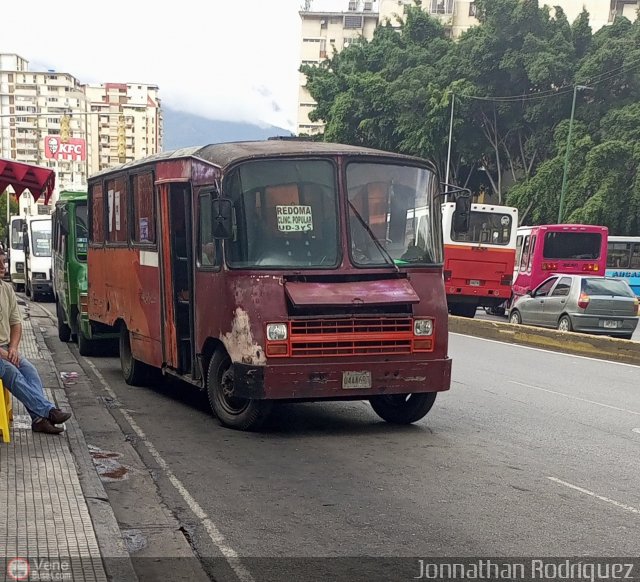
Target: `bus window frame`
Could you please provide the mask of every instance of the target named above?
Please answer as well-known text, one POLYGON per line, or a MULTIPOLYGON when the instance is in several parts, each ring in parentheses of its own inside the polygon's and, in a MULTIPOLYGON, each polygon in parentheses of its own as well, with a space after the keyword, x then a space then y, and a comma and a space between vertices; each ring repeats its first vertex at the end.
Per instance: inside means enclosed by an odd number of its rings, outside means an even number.
POLYGON ((201 202, 202 198, 209 196, 212 203, 215 197, 219 197, 219 189, 216 187, 205 187, 198 192, 197 199, 197 211, 196 250, 196 258, 195 262, 196 270, 204 272, 220 272, 222 267, 222 247, 220 240, 213 239, 215 251, 215 260, 213 265, 203 265, 200 260, 201 256, 202 242, 201 202))
POLYGON ((529 257, 527 263, 527 268, 526 273, 532 273, 533 262, 536 248, 537 237, 537 233, 532 233, 531 238, 529 244, 529 257))
POLYGON ((130 194, 130 200, 133 201, 133 182, 135 177, 146 174, 150 174, 152 181, 152 207, 154 228, 155 242, 143 242, 135 240, 135 203, 131 203, 128 208, 129 230, 129 235, 130 247, 140 249, 158 251, 158 244, 159 234, 157 230, 157 187, 155 182, 156 178, 154 170, 149 168, 145 168, 134 172, 130 172, 128 176, 128 186, 130 194))
MULTIPOLYGON (((103 215, 105 228, 105 248, 131 248, 131 234, 130 230, 131 226, 129 218, 130 204, 129 205, 130 194, 129 173, 125 171, 111 174, 103 181, 103 202, 104 210, 103 215), (121 196, 121 205, 123 197, 126 204, 126 211, 125 213, 127 220, 126 236, 124 241, 114 241, 108 240, 111 234, 109 218, 109 212, 108 189, 106 189, 106 182, 111 181, 116 182, 120 177, 123 181, 126 189, 124 197, 121 196)), ((114 214, 115 212, 115 190, 114 192, 114 214)))
MULTIPOLYGON (((346 179, 346 164, 354 158, 345 159, 341 156, 339 161, 333 156, 314 155, 310 156, 297 156, 270 157, 247 159, 236 162, 224 170, 221 182, 222 197, 231 199, 233 204, 234 200, 229 191, 229 182, 235 171, 240 166, 254 162, 277 161, 296 162, 317 161, 328 162, 334 169, 334 181, 336 224, 336 263, 329 265, 296 267, 284 266, 234 266, 230 264, 227 251, 228 240, 219 246, 223 247, 222 263, 228 270, 239 271, 248 270, 271 271, 309 271, 338 270, 344 261, 344 251, 342 247, 342 233, 346 223, 343 223, 342 213, 347 202, 341 200, 340 186, 342 181, 341 170, 341 161, 343 165, 344 177, 346 179)), ((233 208, 234 218, 234 227, 238 228, 234 203, 233 208)))
POLYGON ((529 263, 530 247, 530 243, 531 233, 524 236, 522 244, 522 249, 520 257, 520 261, 518 267, 518 271, 522 273, 526 272, 526 267, 529 263))
MULTIPOLYGON (((344 188, 343 197, 344 227, 346 231, 347 243, 346 254, 349 258, 350 266, 355 269, 366 270, 381 270, 399 267, 396 263, 392 265, 388 263, 372 264, 359 264, 353 258, 353 242, 350 216, 352 211, 349 204, 348 180, 347 173, 349 164, 369 164, 374 163, 384 165, 408 167, 429 172, 433 175, 432 180, 436 181, 435 188, 436 194, 433 200, 429 200, 427 207, 430 221, 432 216, 440 216, 440 220, 433 223, 434 239, 440 241, 442 254, 442 260, 401 266, 411 271, 417 269, 441 268, 444 264, 444 231, 442 223, 442 207, 438 200, 442 192, 437 181, 437 171, 428 165, 423 165, 416 163, 412 163, 408 160, 397 160, 385 158, 351 156, 343 158, 340 178, 344 188)), ((341 250, 339 247, 339 255, 341 250)))
POLYGON ((89 248, 98 249, 104 249, 106 244, 105 227, 106 224, 105 211, 108 212, 104 197, 105 193, 105 186, 104 179, 102 178, 89 185, 87 189, 88 203, 89 239, 89 248), (102 241, 95 241, 94 222, 93 218, 94 212, 94 203, 93 188, 99 184, 102 190, 102 219, 101 223, 103 234, 102 241))

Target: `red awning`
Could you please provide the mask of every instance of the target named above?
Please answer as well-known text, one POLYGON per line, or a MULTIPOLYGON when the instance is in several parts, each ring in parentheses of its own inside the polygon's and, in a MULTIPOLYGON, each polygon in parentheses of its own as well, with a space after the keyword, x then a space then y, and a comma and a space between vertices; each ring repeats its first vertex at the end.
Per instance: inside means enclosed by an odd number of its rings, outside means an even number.
POLYGON ((25 189, 28 189, 36 201, 43 195, 47 205, 55 187, 55 172, 51 169, 0 158, 0 193, 4 192, 7 186, 11 185, 15 192, 16 197, 19 197, 25 189))

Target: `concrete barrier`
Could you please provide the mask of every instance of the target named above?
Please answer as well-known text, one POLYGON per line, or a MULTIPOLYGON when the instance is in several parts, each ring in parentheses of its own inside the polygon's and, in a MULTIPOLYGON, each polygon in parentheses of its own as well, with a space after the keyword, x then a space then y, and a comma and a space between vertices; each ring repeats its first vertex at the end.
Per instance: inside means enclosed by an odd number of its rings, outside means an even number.
POLYGON ((523 345, 565 353, 590 357, 636 365, 640 366, 640 342, 626 340, 607 337, 567 332, 560 332, 556 330, 536 327, 453 316, 449 316, 449 332, 457 333, 515 344, 523 345))

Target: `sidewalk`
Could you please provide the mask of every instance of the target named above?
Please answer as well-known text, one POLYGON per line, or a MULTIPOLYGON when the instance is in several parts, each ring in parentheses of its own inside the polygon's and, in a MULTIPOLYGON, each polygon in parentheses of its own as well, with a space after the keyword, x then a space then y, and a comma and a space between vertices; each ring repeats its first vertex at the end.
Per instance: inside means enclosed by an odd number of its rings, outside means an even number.
MULTIPOLYGON (((31 421, 24 407, 13 398, 14 418, 10 443, 0 443, 0 580, 66 580, 81 581, 136 580, 129 558, 101 484, 87 452, 85 460, 77 451, 87 450, 82 433, 74 417, 65 424, 65 432, 60 436, 35 433, 31 430, 31 421), (88 503, 92 501, 87 490, 100 502, 101 509, 93 509, 94 519, 99 515, 99 523, 94 527, 88 503), (82 483, 78 464, 90 465, 82 483), (117 574, 109 571, 105 558, 117 558, 109 561, 112 565, 117 562, 117 574)), ((38 320, 29 318, 29 306, 21 303, 23 333, 19 351, 36 366, 43 380, 47 397, 62 408, 69 409, 64 389, 38 326, 38 320)))

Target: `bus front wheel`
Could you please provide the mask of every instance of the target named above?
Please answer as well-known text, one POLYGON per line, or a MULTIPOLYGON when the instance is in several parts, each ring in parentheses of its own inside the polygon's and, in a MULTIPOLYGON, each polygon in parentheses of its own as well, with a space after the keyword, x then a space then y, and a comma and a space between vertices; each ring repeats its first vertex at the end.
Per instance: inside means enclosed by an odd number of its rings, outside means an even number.
POLYGON ((233 371, 229 356, 220 349, 214 353, 209 364, 207 378, 207 394, 212 410, 223 426, 239 430, 258 430, 271 412, 272 402, 267 400, 260 400, 241 398, 234 396, 234 384, 233 371))
MULTIPOLYGON (((148 366, 144 363, 134 358, 132 354, 130 339, 130 332, 124 325, 120 332, 119 347, 121 367, 124 379, 128 385, 139 386, 143 385, 148 376, 148 366)), ((80 328, 78 331, 78 341, 82 333, 80 328)))
POLYGON ((428 393, 417 393, 407 394, 385 395, 377 396, 370 398, 370 402, 373 409, 383 420, 393 424, 411 424, 423 418, 431 409, 435 401, 437 392, 430 392, 428 393))
POLYGON ((58 301, 56 301, 56 310, 57 324, 59 340, 66 343, 70 341, 72 333, 72 331, 68 324, 64 323, 64 316, 63 311, 58 301))

